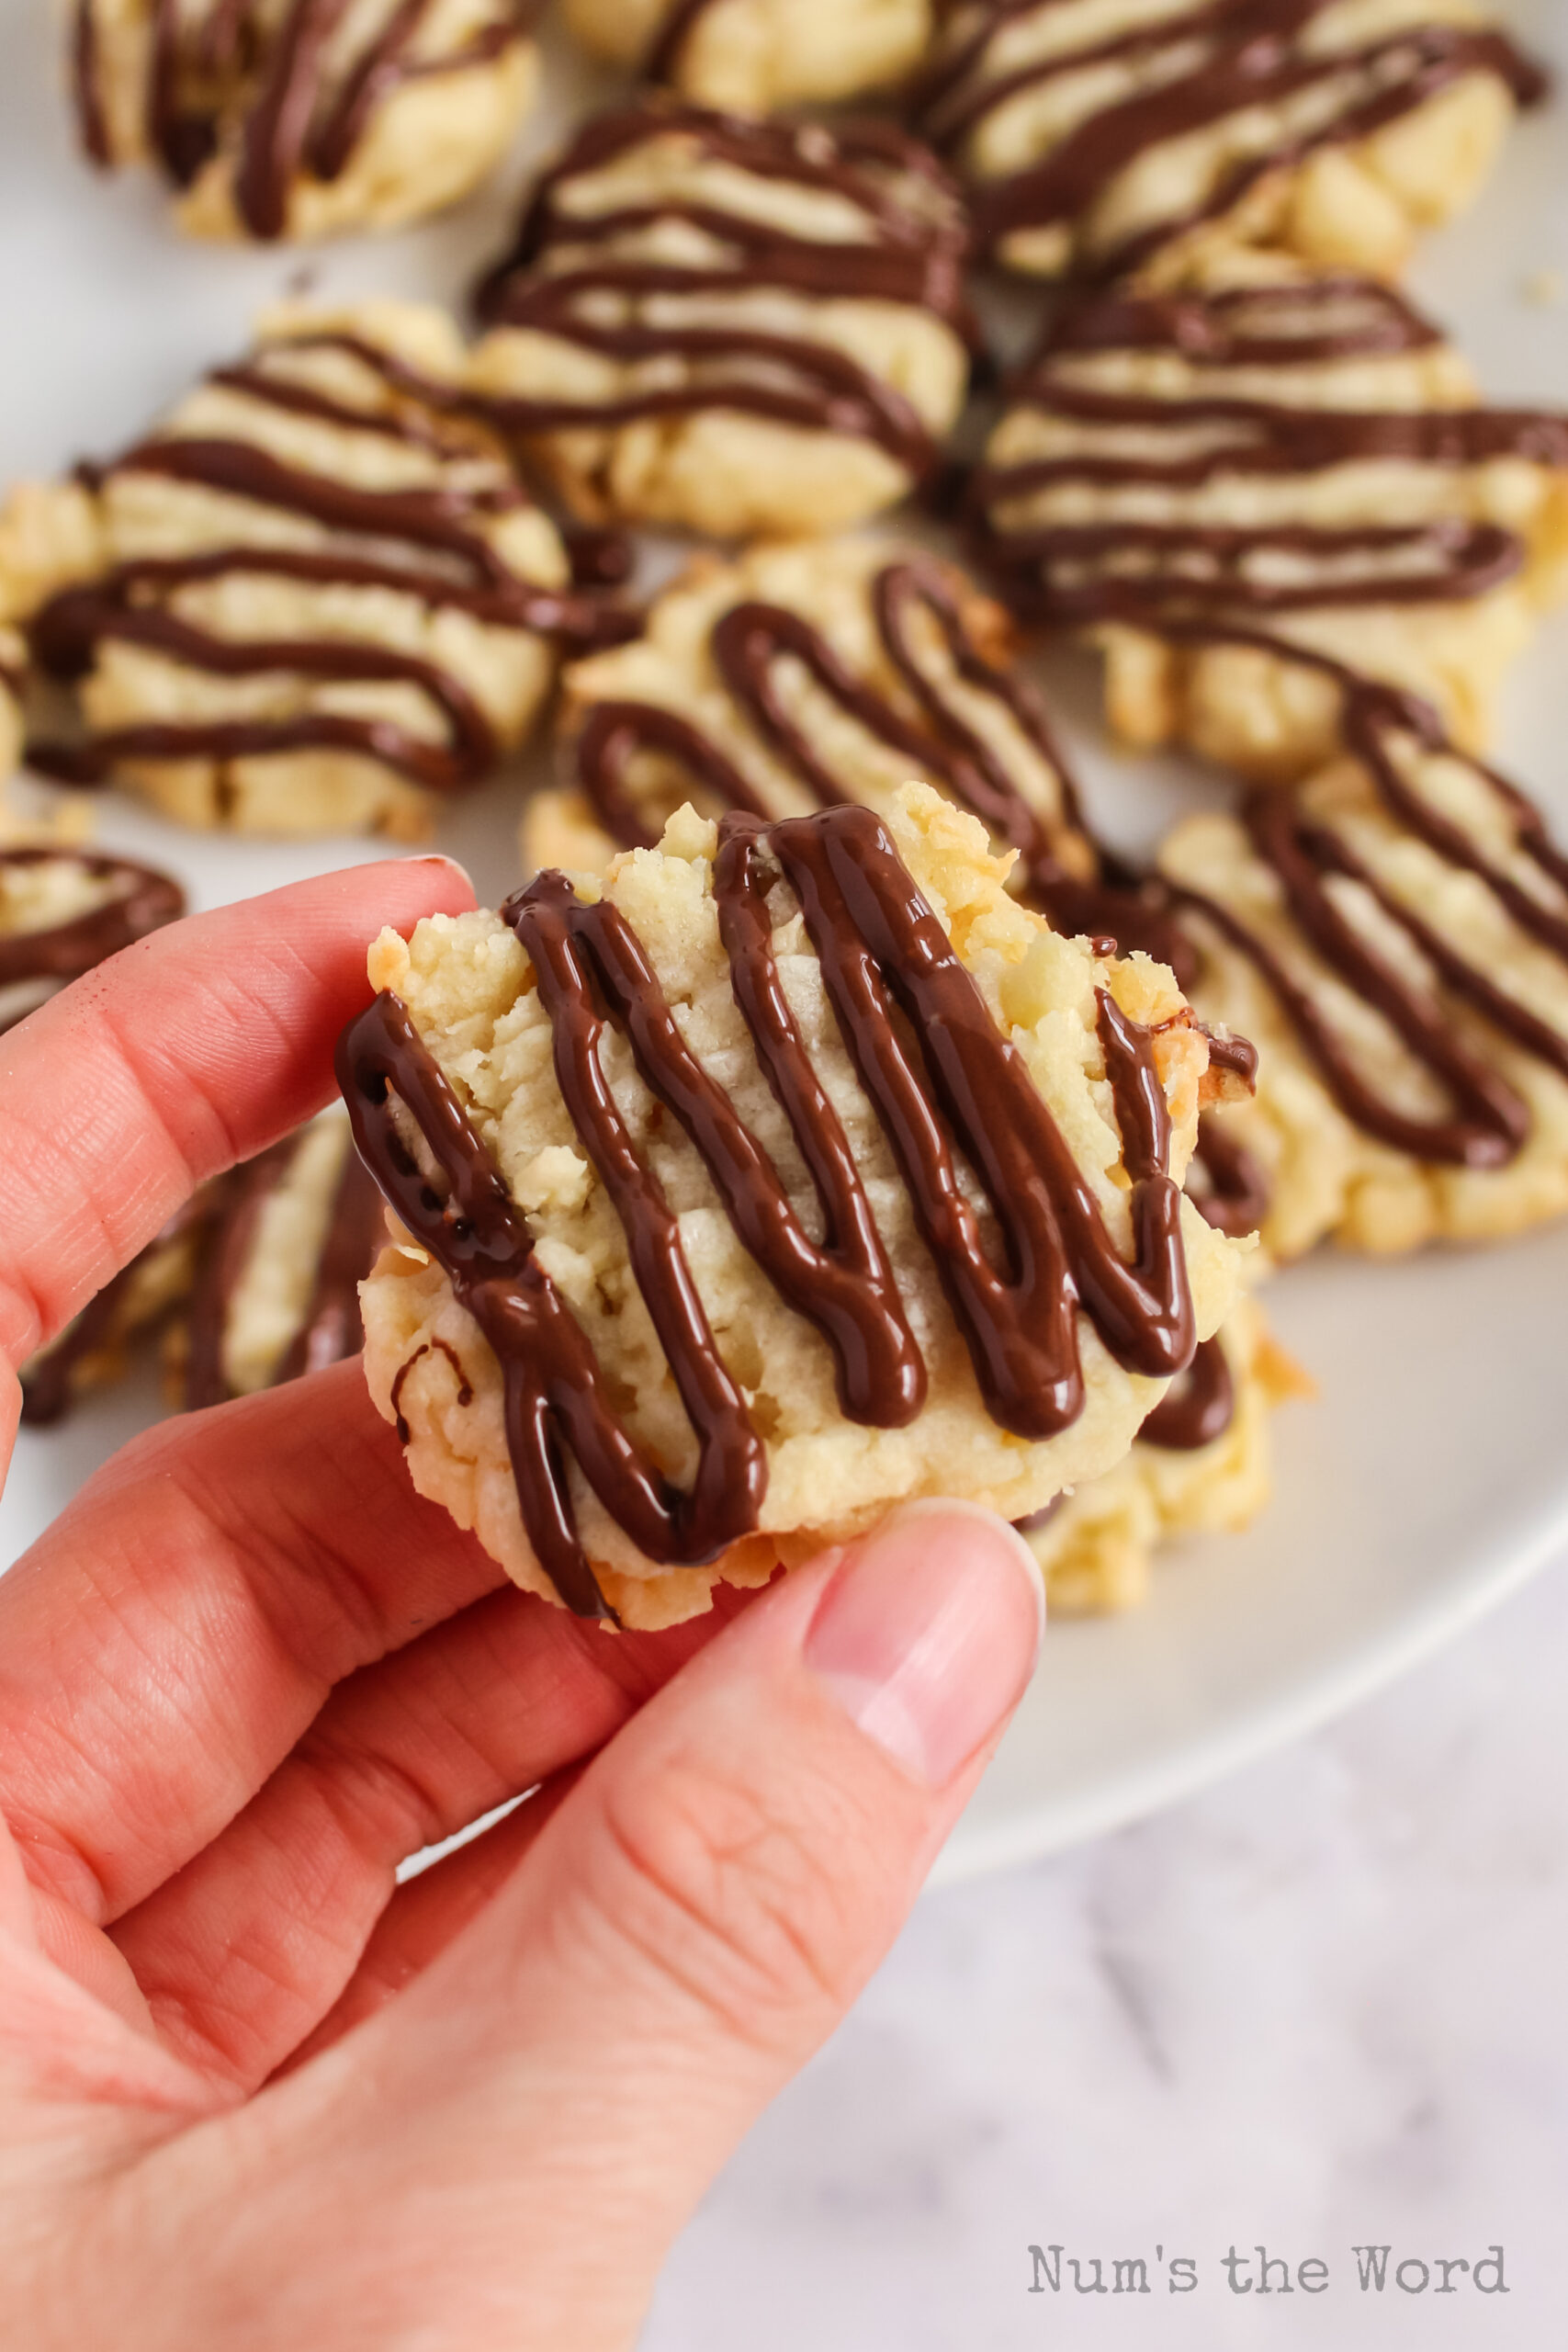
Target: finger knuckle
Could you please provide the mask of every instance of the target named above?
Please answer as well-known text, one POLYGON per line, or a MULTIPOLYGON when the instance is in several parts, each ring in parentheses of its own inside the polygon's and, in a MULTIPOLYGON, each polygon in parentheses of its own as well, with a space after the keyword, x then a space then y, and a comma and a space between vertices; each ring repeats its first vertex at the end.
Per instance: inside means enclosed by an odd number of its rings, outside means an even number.
POLYGON ((709 1762, 693 1759, 649 1780, 616 1788, 606 1803, 607 1826, 617 1866, 613 1914, 619 1932, 682 1992, 741 2039, 770 2043, 804 2011, 838 2013, 857 1990, 879 1876, 864 1815, 847 1795, 821 1779, 777 1788, 762 1781, 716 1780, 709 1762))

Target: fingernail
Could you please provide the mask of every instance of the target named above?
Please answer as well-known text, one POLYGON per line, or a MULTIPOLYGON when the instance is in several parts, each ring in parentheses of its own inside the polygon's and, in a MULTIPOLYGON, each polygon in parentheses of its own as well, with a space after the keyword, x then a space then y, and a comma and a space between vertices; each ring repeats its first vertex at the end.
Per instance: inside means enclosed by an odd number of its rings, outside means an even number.
POLYGON ((1044 1626, 1043 1579, 1022 1537, 999 1518, 975 1505, 931 1500, 905 1507, 848 1551, 828 1589, 805 1641, 806 1662, 861 1729, 914 1777, 931 1788, 945 1787, 1016 1705, 1033 1671, 1044 1626))
POLYGON ((461 862, 447 854, 439 853, 413 854, 404 858, 403 862, 446 868, 458 876, 472 893, 475 888, 472 876, 461 862))

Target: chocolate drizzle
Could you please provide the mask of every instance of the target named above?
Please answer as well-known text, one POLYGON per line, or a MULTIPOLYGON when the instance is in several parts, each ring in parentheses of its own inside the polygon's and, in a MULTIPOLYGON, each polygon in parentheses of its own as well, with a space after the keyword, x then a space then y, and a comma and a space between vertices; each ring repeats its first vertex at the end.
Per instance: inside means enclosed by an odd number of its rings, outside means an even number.
POLYGON ((199 673, 238 679, 283 674, 333 684, 378 681, 416 687, 442 719, 443 739, 427 738, 389 717, 317 707, 276 717, 130 723, 75 741, 37 741, 28 747, 32 765, 76 785, 103 782, 124 762, 239 758, 320 749, 366 755, 434 792, 454 792, 485 776, 503 748, 490 718, 460 679, 436 661, 361 635, 276 639, 236 638, 192 623, 169 607, 183 587, 240 576, 292 580, 311 588, 384 589, 416 597, 432 609, 457 608, 489 625, 563 637, 577 645, 615 641, 630 626, 626 616, 590 596, 542 587, 513 571, 485 532, 486 522, 528 503, 509 465, 485 431, 433 407, 455 397, 360 338, 323 332, 265 346, 245 366, 217 370, 212 382, 247 401, 430 451, 462 472, 434 486, 370 490, 280 460, 246 439, 173 434, 145 441, 88 476, 95 489, 123 476, 150 475, 219 493, 235 502, 235 542, 191 555, 123 561, 95 582, 60 591, 33 619, 30 638, 39 665, 62 680, 80 678, 107 641, 135 643, 199 673), (376 379, 387 405, 363 408, 331 397, 275 364, 291 352, 342 350, 376 379), (333 546, 249 545, 245 536, 284 517, 318 526, 333 546))
POLYGON ((1233 1424, 1235 1404, 1234 1379, 1223 1342, 1217 1336, 1198 1344, 1190 1366, 1173 1383, 1142 1425, 1138 1441, 1164 1451, 1195 1451, 1217 1441, 1233 1424))
POLYGON ((1108 278, 1131 273, 1173 240, 1233 210, 1259 181, 1323 148, 1366 139, 1469 75, 1495 75, 1522 106, 1538 100, 1546 87, 1542 74, 1499 30, 1443 23, 1410 25, 1348 51, 1312 43, 1312 28, 1333 0, 1198 0, 1105 39, 1060 47, 1010 69, 992 61, 992 48, 1027 18, 1052 14, 1057 0, 963 0, 949 8, 950 32, 917 92, 917 118, 940 150, 964 156, 992 118, 1017 97, 1055 83, 1092 92, 1098 75, 1130 73, 1131 94, 1066 113, 1073 127, 1034 164, 977 186, 973 205, 980 250, 992 254, 1017 232, 1073 228, 1092 213, 1118 180, 1152 149, 1314 95, 1314 120, 1259 151, 1255 136, 1238 142, 1199 202, 1073 256, 1077 269, 1108 278))
POLYGON ((412 1438, 412 1430, 401 1410, 401 1397, 408 1379, 420 1361, 436 1353, 444 1357, 452 1369, 457 1382, 456 1399, 461 1408, 472 1404, 474 1390, 457 1353, 445 1340, 438 1338, 420 1344, 399 1368, 391 1386, 389 1401, 400 1442, 406 1446, 412 1438))
POLYGON ((1242 1238, 1258 1230, 1269 1210, 1270 1193, 1267 1176, 1259 1161, 1233 1134, 1228 1125, 1209 1112, 1200 1115, 1193 1165, 1202 1172, 1202 1184, 1188 1183, 1190 1196, 1208 1224, 1226 1235, 1242 1238))
MULTIPOLYGON (((1338 980, 1379 1013, 1449 1099, 1449 1114, 1427 1118, 1398 1110, 1362 1072, 1308 986, 1298 979, 1269 942, 1228 907, 1194 889, 1173 885, 1177 900, 1250 959, 1273 993, 1344 1116, 1374 1138, 1426 1162, 1486 1170, 1506 1166, 1529 1137, 1531 1114, 1523 1098, 1476 1048, 1461 1041, 1436 992, 1411 984, 1349 921, 1328 886, 1336 877, 1354 883, 1405 934, 1439 982, 1507 1040, 1568 1079, 1568 1038, 1498 986, 1436 926, 1385 887, 1333 827, 1287 795, 1264 791, 1250 796, 1242 812, 1253 850, 1279 879, 1291 918, 1338 980)), ((1303 663, 1331 678, 1343 695, 1343 737, 1393 820, 1444 860, 1485 885, 1496 906, 1536 943, 1568 966, 1568 858, 1551 842, 1539 809, 1500 775, 1450 745, 1431 707, 1412 695, 1359 676, 1329 658, 1303 652, 1254 631, 1226 630, 1218 641, 1255 645, 1303 663), (1394 748, 1400 737, 1418 751, 1461 760, 1498 800, 1519 854, 1530 861, 1557 903, 1524 888, 1412 785, 1402 771, 1394 748)), ((1194 628, 1185 636, 1201 643, 1208 634, 1194 628)))
POLYGON ((644 61, 643 73, 649 81, 672 84, 677 79, 684 50, 700 22, 715 4, 715 0, 671 0, 644 61))
MULTIPOLYGON (((148 150, 174 187, 186 189, 223 147, 237 151, 232 201, 249 235, 268 242, 288 233, 290 194, 299 176, 332 184, 346 170, 386 100, 403 84, 493 63, 525 39, 538 10, 537 0, 497 0, 491 18, 448 50, 423 55, 418 47, 434 0, 399 0, 345 58, 334 57, 348 0, 288 0, 281 9, 264 7, 259 0, 209 0, 204 15, 175 0, 150 0, 149 62, 142 125, 148 150)), ((115 162, 102 88, 103 59, 96 21, 98 0, 74 0, 73 66, 80 137, 90 158, 102 168, 115 162)))
POLYGON ((962 283, 966 240, 958 197, 928 152, 885 122, 785 128, 657 97, 592 121, 536 187, 513 251, 482 282, 475 299, 488 324, 536 331, 620 365, 690 361, 680 380, 633 381, 622 393, 571 399, 515 393, 487 395, 481 406, 506 431, 527 436, 723 409, 876 442, 919 480, 935 471, 940 451, 907 396, 827 342, 714 321, 714 300, 770 287, 815 298, 891 302, 930 310, 973 346, 977 340, 962 283), (853 203, 864 217, 864 237, 853 241, 794 233, 750 209, 668 198, 610 209, 576 209, 571 193, 643 146, 679 139, 708 160, 767 184, 832 194, 853 203), (653 227, 684 222, 719 248, 711 258, 678 264, 644 258, 635 248, 653 227), (701 311, 701 323, 671 316, 683 297, 701 311))
POLYGON ((360 1148, 400 1220, 440 1265, 502 1363, 508 1437, 524 1523, 536 1555, 567 1604, 584 1615, 609 1615, 577 1531, 565 1453, 638 1549, 655 1562, 706 1563, 757 1526, 766 1482, 766 1451, 715 1341, 660 1185, 639 1156, 604 1075, 599 1050, 607 1023, 622 1029, 644 1082, 696 1148, 739 1240, 784 1296, 828 1341, 845 1416, 873 1426, 901 1427, 919 1410, 926 1375, 848 1139, 806 1049, 774 960, 768 895, 782 875, 797 898, 836 1023, 898 1169, 990 1415, 1029 1441, 1055 1436, 1082 1410, 1078 1311, 1128 1371, 1168 1378, 1191 1360, 1194 1338, 1165 1102, 1147 1036, 1101 991, 1098 1024, 1122 1132, 1135 1250, 1130 1263, 1117 1255, 1090 1190, 1031 1080, 872 811, 845 805, 771 824, 741 812, 723 819, 713 886, 738 1006, 811 1177, 825 1237, 814 1244, 764 1152, 685 1044, 640 944, 612 901, 580 902, 562 876, 544 874, 506 908, 553 1023, 556 1078, 579 1135, 625 1229, 631 1264, 699 1445, 691 1488, 679 1490, 625 1430, 591 1344, 544 1271, 496 1167, 399 1000, 385 993, 344 1033, 337 1069, 360 1148), (996 1219, 995 1261, 958 1171, 964 1156, 996 1219))
MULTIPOLYGON (((45 845, 0 849, 0 909, 4 902, 4 874, 65 864, 88 881, 113 886, 98 905, 43 928, 0 933, 0 989, 31 982, 63 983, 81 976, 115 953, 182 915, 186 902, 179 884, 159 871, 117 856, 45 845)), ((0 1032, 25 1015, 0 1016, 0 1032)))
POLYGON ((1277 520, 1232 527, 1191 519, 1149 522, 1135 511, 1144 487, 1197 497, 1217 481, 1269 480, 1307 479, 1337 467, 1381 460, 1459 471, 1509 455, 1546 467, 1568 467, 1568 413, 1475 406, 1414 411, 1292 407, 1287 391, 1276 400, 1201 391, 1202 375, 1249 374, 1417 351, 1440 343, 1438 332, 1397 294, 1369 280, 1342 275, 1304 282, 1162 297, 1114 292, 1069 306, 1014 387, 1016 402, 1066 428, 1079 443, 1064 454, 982 466, 972 481, 969 502, 985 557, 1005 578, 1010 596, 1034 616, 1063 624, 1159 623, 1168 616, 1255 608, 1280 614, 1346 605, 1418 603, 1475 597, 1517 573, 1526 558, 1520 539, 1506 528, 1454 515, 1415 523, 1339 527, 1277 520), (1198 376, 1199 390, 1177 397, 1100 389, 1084 373, 1098 357, 1164 354, 1198 376), (1030 518, 1027 502, 1058 492, 1072 493, 1072 519, 1030 518), (1081 492, 1105 490, 1126 510, 1084 524, 1081 492))

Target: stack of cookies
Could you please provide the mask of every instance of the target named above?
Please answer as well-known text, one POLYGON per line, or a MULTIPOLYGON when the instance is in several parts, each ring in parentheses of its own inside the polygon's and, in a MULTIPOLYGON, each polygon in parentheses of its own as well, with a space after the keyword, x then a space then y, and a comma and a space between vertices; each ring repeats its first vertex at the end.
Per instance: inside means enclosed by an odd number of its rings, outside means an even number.
MULTIPOLYGON (((412 839, 549 724, 557 772, 521 808, 522 888, 499 910, 375 944, 376 1003, 343 1041, 339 1072, 359 1149, 395 1215, 363 1295, 367 1374, 414 1476, 526 1587, 605 1622, 661 1626, 926 1493, 978 1498, 1025 1528, 1060 1608, 1133 1603, 1165 1538, 1246 1521, 1267 1498, 1269 1408, 1308 1385, 1270 1338, 1254 1295, 1262 1275, 1325 1239, 1376 1251, 1503 1235, 1568 1209, 1568 864, 1524 793, 1484 761, 1499 684, 1568 579, 1568 414, 1488 406, 1464 356, 1394 283, 1420 233, 1470 201, 1540 74, 1472 0, 845 0, 827 12, 774 0, 569 0, 570 31, 637 85, 574 130, 526 194, 513 241, 475 289, 476 333, 418 306, 288 307, 119 456, 15 492, 0 517, 0 734, 61 781, 122 784, 180 821, 271 833, 374 829, 412 839), (1134 747, 1184 746, 1235 777, 1229 811, 1173 820, 1147 872, 1111 853, 1023 656, 1046 633, 1094 650, 1111 731, 1134 747), (1001 376, 981 324, 999 273, 1039 311, 1025 364, 1001 376), (630 594, 642 532, 682 545, 640 610, 630 594)), ((83 141, 97 164, 152 161, 192 232, 274 240, 400 220, 459 197, 494 161, 533 81, 529 12, 491 0, 282 10, 78 1, 73 54, 83 141)), ((375 1254, 380 1221, 288 1163, 162 1241, 141 1284, 202 1402, 310 1362, 320 1286, 339 1351, 360 1337, 342 1292, 375 1254), (265 1229, 283 1235, 293 1321, 272 1351, 246 1340, 265 1229)), ((40 1414, 110 1363, 141 1314, 130 1291, 34 1374, 40 1414)), ((139 903, 101 865, 85 921, 104 933, 139 903)))

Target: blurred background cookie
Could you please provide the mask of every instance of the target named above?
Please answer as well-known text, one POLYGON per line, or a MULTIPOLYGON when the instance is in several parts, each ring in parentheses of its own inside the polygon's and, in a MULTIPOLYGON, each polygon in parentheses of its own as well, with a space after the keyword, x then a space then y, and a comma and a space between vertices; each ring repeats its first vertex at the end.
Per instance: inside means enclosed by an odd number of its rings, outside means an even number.
POLYGON ((421 306, 378 302, 334 311, 293 308, 270 315, 243 362, 213 370, 146 439, 57 485, 21 485, 0 515, 0 608, 27 622, 39 673, 56 682, 63 707, 39 716, 28 750, 34 766, 70 782, 120 782, 186 823, 292 835, 372 829, 423 839, 433 800, 484 778, 526 735, 552 682, 557 635, 581 615, 558 532, 520 486, 504 449, 485 425, 450 412, 463 347, 445 314, 421 306))
POLYGON ((892 504, 932 474, 967 390, 973 334, 962 282, 965 239, 960 199, 931 155, 887 123, 787 128, 654 98, 590 122, 536 187, 513 252, 484 281, 479 306, 491 329, 474 352, 470 382, 490 413, 583 518, 669 524, 721 537, 829 532, 892 504))
POLYGON ((468 192, 499 163, 536 90, 537 60, 529 29, 539 7, 525 0, 72 0, 71 63, 78 135, 86 155, 101 168, 147 163, 175 190, 175 218, 190 234, 231 238, 302 240, 399 224, 443 209, 468 192))
POLYGON ((525 807, 524 846, 527 865, 599 865, 615 848, 650 844, 683 800, 708 814, 740 807, 766 816, 793 816, 842 798, 888 812, 897 788, 916 775, 982 817, 997 848, 1015 847, 1036 884, 1092 880, 1098 862, 1040 699, 1009 671, 1015 632, 1007 614, 957 567, 915 547, 866 537, 761 544, 732 563, 699 556, 651 603, 637 638, 567 667, 560 719, 573 788, 536 794, 525 807))
POLYGON ((1256 1301, 1244 1297, 1145 1422, 1127 1456, 1102 1475, 1059 1497, 1021 1527, 1046 1577, 1049 1610, 1056 1616, 1099 1615, 1136 1606, 1147 1597, 1150 1576, 1161 1547, 1186 1534, 1238 1531, 1250 1523, 1269 1500, 1272 1487, 1269 1420, 1277 1405, 1312 1393, 1312 1384, 1269 1334, 1256 1301))
POLYGON ((1460 741, 1485 744, 1497 687, 1547 606, 1568 588, 1568 413, 1483 406, 1469 365, 1430 321, 1393 290, 1343 273, 1312 278, 1272 257, 1247 254, 1209 269, 1203 285, 1160 296, 1116 290, 1068 304, 1018 380, 971 490, 978 536, 1010 599, 1032 616, 1089 631, 1107 653, 1107 712, 1120 735, 1142 747, 1181 739, 1217 760, 1266 780, 1297 775, 1333 753, 1339 699, 1332 682, 1314 667, 1271 655, 1264 636, 1324 652, 1433 700, 1460 741))
POLYGON ((1450 745, 1424 707, 1345 676, 1345 734, 1351 750, 1292 794, 1258 791, 1237 815, 1190 816, 1163 843, 1159 870, 1181 895, 1181 923, 1201 953, 1190 992, 1202 1016, 1239 1027, 1258 1047, 1256 1094, 1205 1121, 1252 1156, 1266 1181, 1263 1239, 1278 1258, 1294 1257, 1325 1236, 1379 1253, 1404 1250, 1436 1238, 1501 1238, 1568 1210, 1568 857, 1551 842, 1540 814, 1518 790, 1450 745))
POLYGON ((247 1163, 201 1187, 158 1235, 23 1371, 23 1420, 37 1427, 55 1422, 86 1392, 123 1374, 135 1343, 161 1331, 167 1397, 177 1409, 195 1409, 271 1386, 356 1352, 362 1341, 357 1290, 386 1235, 380 1196, 352 1148, 347 1118, 334 1108, 247 1163))
POLYGON ((1465 0, 1157 0, 1134 7, 1111 0, 951 0, 916 106, 916 121, 972 183, 978 249, 1018 270, 1105 279, 1140 268, 1157 276, 1217 243, 1264 243, 1319 264, 1393 276, 1404 266, 1417 232, 1450 218, 1474 197, 1517 107, 1540 96, 1544 79, 1486 12, 1465 0))
POLYGON ((16 1023, 62 985, 185 912, 185 893, 172 876, 122 857, 43 842, 7 842, 0 818, 0 1033, 16 1023))

